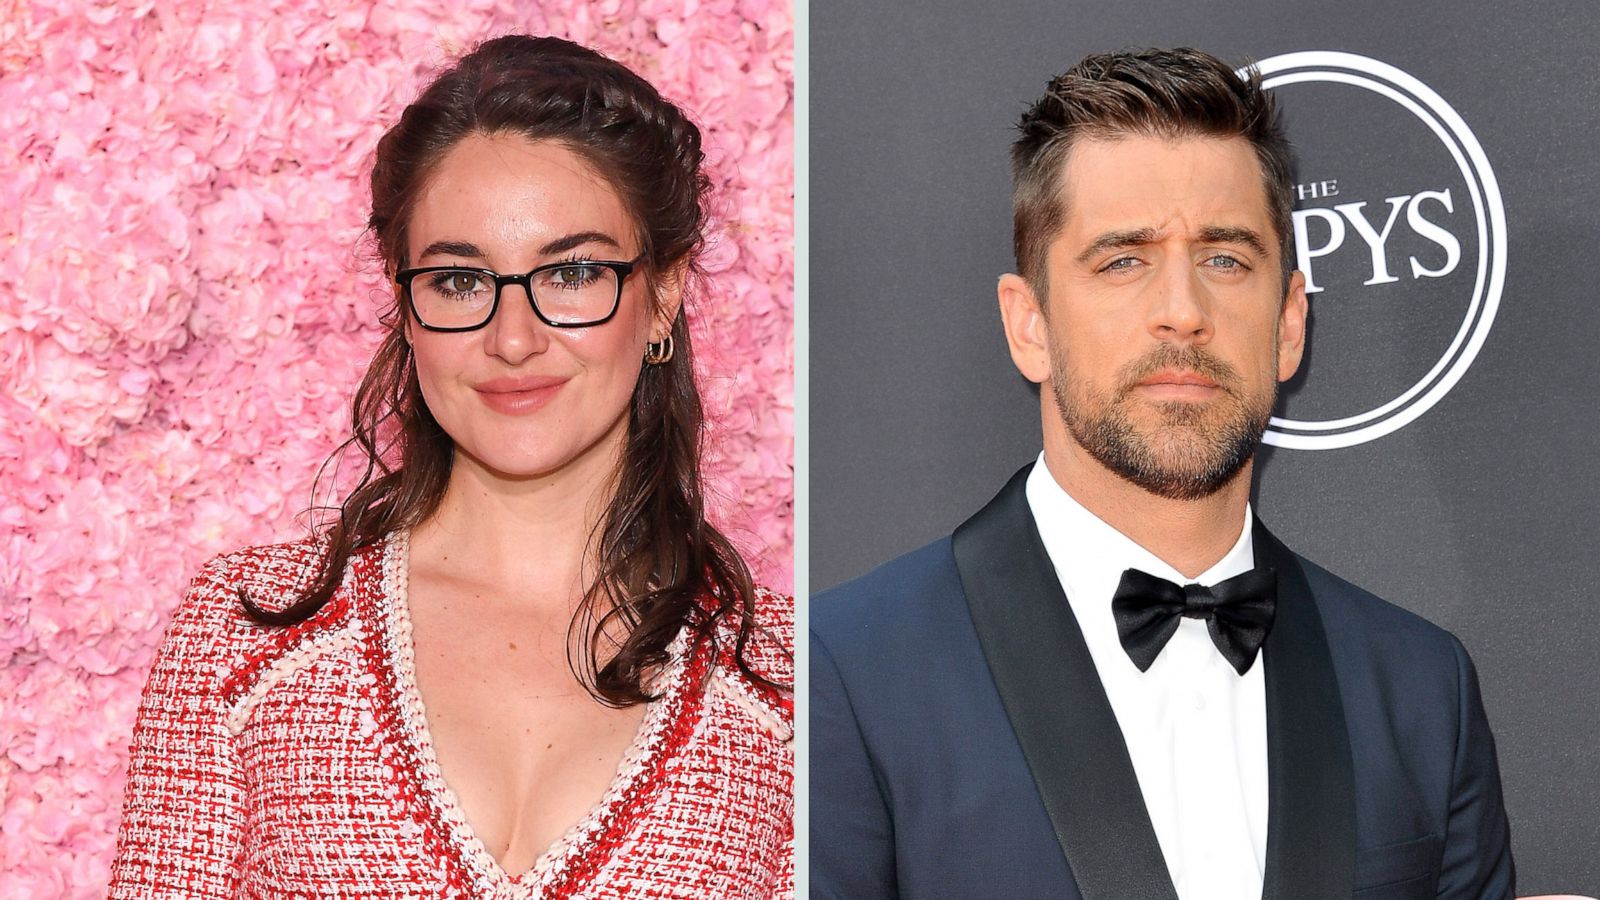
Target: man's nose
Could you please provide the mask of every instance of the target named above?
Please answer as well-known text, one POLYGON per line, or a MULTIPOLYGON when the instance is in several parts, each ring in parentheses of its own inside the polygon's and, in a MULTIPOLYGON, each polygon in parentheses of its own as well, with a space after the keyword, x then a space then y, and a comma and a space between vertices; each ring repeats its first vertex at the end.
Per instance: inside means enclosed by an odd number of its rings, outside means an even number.
POLYGON ((1176 265, 1161 272, 1155 284, 1148 312, 1148 326, 1153 336, 1165 342, 1178 343, 1204 343, 1210 340, 1213 329, 1211 314, 1211 297, 1198 272, 1188 265, 1176 265))

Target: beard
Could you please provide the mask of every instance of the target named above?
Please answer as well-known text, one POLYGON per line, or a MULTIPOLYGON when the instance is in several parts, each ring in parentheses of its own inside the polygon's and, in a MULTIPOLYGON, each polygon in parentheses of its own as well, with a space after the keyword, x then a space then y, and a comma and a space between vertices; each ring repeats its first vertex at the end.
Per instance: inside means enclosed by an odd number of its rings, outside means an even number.
POLYGON ((1230 482, 1248 464, 1267 426, 1276 398, 1276 380, 1268 376, 1265 389, 1251 392, 1233 367, 1198 348, 1163 344, 1149 354, 1126 365, 1119 371, 1115 390, 1108 394, 1071 375, 1056 345, 1051 342, 1051 387, 1060 415, 1073 439, 1096 460, 1124 479, 1162 498, 1191 501, 1208 497, 1230 482), (1209 402, 1164 401, 1154 404, 1155 424, 1137 425, 1134 391, 1142 380, 1168 368, 1195 372, 1218 384, 1222 395, 1209 402))

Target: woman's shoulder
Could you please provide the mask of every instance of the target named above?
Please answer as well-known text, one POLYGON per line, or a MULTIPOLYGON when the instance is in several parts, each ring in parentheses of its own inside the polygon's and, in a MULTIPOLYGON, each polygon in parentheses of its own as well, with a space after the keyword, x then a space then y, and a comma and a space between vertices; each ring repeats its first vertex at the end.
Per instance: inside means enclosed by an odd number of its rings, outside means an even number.
POLYGON ((792 596, 780 593, 758 584, 754 589, 753 626, 747 646, 757 657, 762 665, 756 666, 752 659, 752 667, 767 677, 793 684, 794 602, 792 596))
POLYGON ((309 537, 298 540, 271 544, 246 546, 215 556, 202 567, 200 575, 241 588, 268 591, 280 591, 303 582, 320 562, 325 550, 325 542, 316 538, 309 537))
MULTIPOLYGON (((217 555, 204 564, 192 579, 168 626, 163 653, 208 658, 225 665, 229 658, 251 652, 281 629, 260 625, 246 610, 245 599, 260 609, 274 612, 283 610, 301 598, 313 583, 326 551, 326 543, 313 537, 284 543, 248 546, 217 555)), ((305 625, 316 628, 333 618, 334 609, 327 609, 310 618, 305 625)))
MULTIPOLYGON (((347 641, 354 618, 348 580, 321 609, 300 621, 282 625, 263 624, 246 611, 246 600, 262 611, 278 612, 299 601, 313 584, 328 549, 324 541, 310 538, 298 541, 246 547, 219 555, 202 565, 170 620, 146 688, 146 705, 190 707, 190 702, 171 699, 189 696, 198 707, 226 717, 231 728, 253 698, 296 667, 347 641)), ((352 563, 368 558, 374 547, 356 551, 352 563)))
MULTIPOLYGON (((293 541, 244 547, 215 556, 203 566, 191 584, 191 591, 220 592, 236 601, 242 596, 248 596, 253 605, 269 612, 278 612, 297 602, 318 578, 330 548, 326 536, 312 536, 293 541)), ((372 544, 355 548, 344 563, 344 575, 348 575, 352 567, 368 564, 367 568, 375 570, 382 557, 384 540, 372 544)), ((236 603, 239 614, 246 615, 242 603, 236 603)))
POLYGON ((792 737, 794 668, 793 655, 793 600, 788 596, 758 585, 753 592, 749 618, 731 616, 723 619, 716 635, 718 681, 733 693, 739 706, 749 711, 764 729, 786 742, 792 737))
MULTIPOLYGON (((728 604, 718 618, 713 637, 722 663, 739 668, 738 659, 742 659, 744 666, 763 679, 792 683, 793 677, 794 607, 792 597, 755 584, 747 615, 740 612, 740 605, 728 604)), ((713 596, 703 599, 708 609, 718 601, 713 596)))
POLYGON ((310 583, 323 556, 324 544, 312 537, 300 540, 274 544, 247 546, 216 555, 204 564, 194 576, 177 615, 201 616, 220 624, 236 617, 243 623, 249 621, 241 598, 247 596, 259 607, 276 611, 289 605, 310 583))

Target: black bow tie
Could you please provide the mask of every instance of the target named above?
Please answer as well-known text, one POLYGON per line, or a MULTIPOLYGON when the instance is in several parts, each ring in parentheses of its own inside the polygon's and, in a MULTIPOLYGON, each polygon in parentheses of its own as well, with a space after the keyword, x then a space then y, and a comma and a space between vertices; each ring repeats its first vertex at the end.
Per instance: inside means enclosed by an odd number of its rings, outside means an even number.
POLYGON ((1276 595, 1276 574, 1271 568, 1258 568, 1208 587, 1197 584, 1179 585, 1135 569, 1125 570, 1111 603, 1121 643, 1131 660, 1142 671, 1147 671, 1177 629, 1180 617, 1205 619, 1213 642, 1219 651, 1242 676, 1249 670, 1274 621, 1276 595))

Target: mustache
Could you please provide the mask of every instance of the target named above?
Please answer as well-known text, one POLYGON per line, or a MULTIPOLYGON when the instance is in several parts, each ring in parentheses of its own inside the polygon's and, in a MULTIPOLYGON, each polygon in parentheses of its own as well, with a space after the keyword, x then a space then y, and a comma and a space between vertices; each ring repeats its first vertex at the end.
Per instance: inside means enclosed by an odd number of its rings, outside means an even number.
POLYGON ((1121 385, 1120 393, 1127 394, 1152 375, 1167 369, 1193 372, 1214 382, 1227 393, 1235 393, 1240 380, 1238 372, 1229 364, 1211 355, 1202 348, 1192 346, 1180 347, 1169 344, 1162 344, 1147 354, 1124 365, 1119 373, 1121 385))

